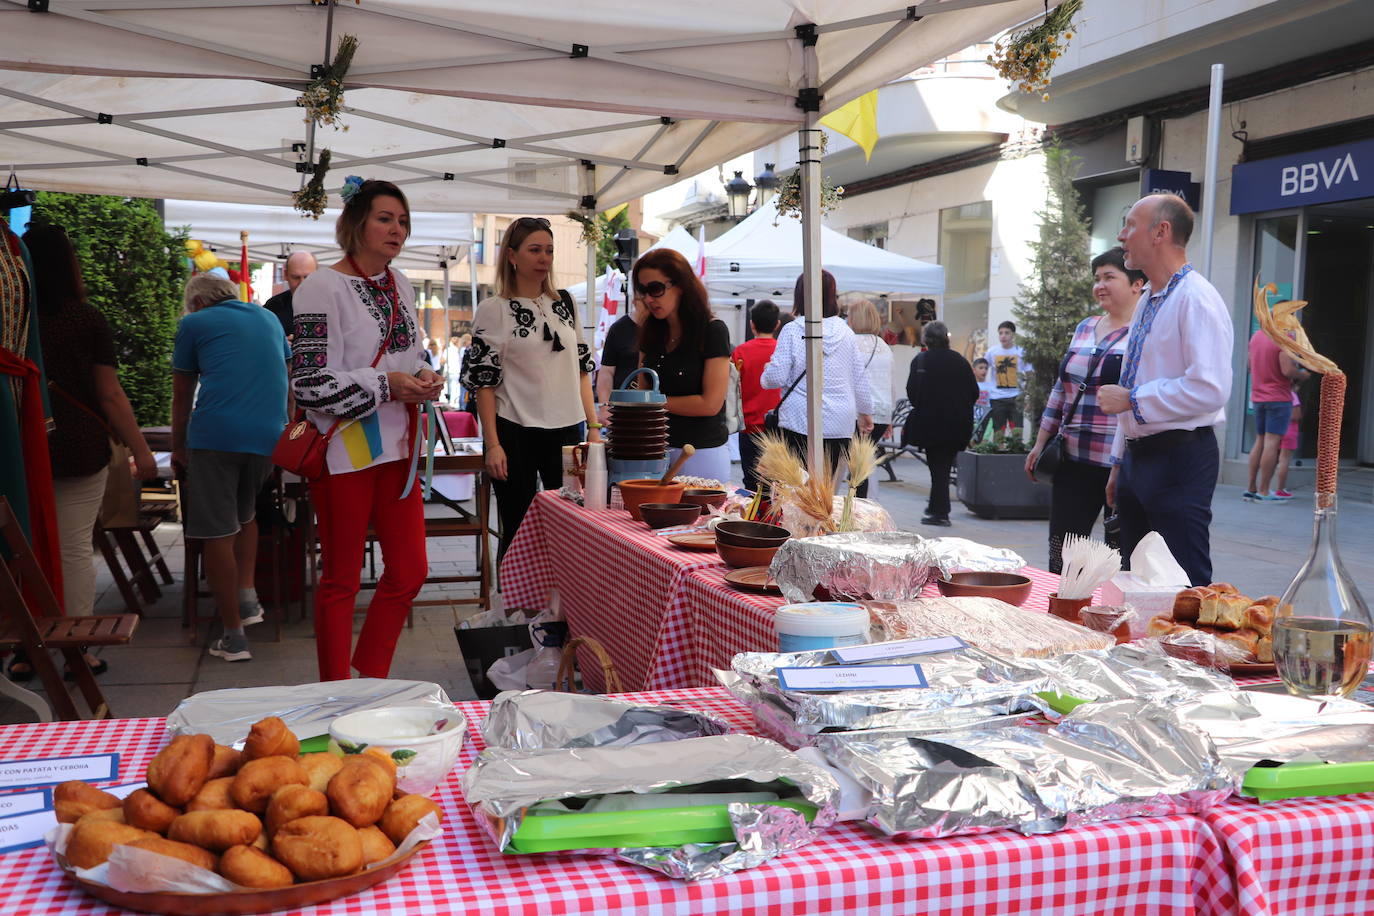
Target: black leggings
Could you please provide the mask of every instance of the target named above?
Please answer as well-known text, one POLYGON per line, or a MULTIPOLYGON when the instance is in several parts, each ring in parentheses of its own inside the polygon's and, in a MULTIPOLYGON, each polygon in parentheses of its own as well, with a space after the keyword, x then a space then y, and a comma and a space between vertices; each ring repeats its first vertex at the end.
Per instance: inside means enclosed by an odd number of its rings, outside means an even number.
MULTIPOLYGON (((844 450, 848 447, 850 440, 846 438, 828 438, 823 440, 824 453, 833 474, 838 467, 844 450)), ((808 435, 788 429, 779 427, 781 431, 795 454, 801 458, 805 465, 808 461, 808 435)))
MULTIPOLYGON (((887 432, 889 428, 889 424, 875 424, 873 429, 869 437, 875 443, 880 442, 887 432)), ((869 481, 865 480, 857 487, 855 495, 859 498, 867 498, 869 486, 869 481)))
POLYGON ((556 490, 562 487, 562 447, 579 443, 580 424, 552 429, 528 427, 497 417, 496 425, 497 435, 507 460, 507 475, 504 481, 492 479, 501 531, 497 557, 498 563, 513 539, 523 518, 539 489, 556 490))
POLYGON ((1062 570, 1062 546, 1066 534, 1090 535, 1098 517, 1106 506, 1105 489, 1110 472, 1109 468, 1065 458, 1053 476, 1051 511, 1049 526, 1049 570, 1058 575, 1062 570))

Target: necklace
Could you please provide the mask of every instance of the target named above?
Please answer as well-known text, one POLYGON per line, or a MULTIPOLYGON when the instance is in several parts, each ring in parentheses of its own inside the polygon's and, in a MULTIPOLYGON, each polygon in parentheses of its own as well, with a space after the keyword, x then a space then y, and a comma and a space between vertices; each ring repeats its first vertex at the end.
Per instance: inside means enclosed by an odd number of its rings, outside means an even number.
POLYGON ((374 290, 381 294, 386 301, 389 308, 394 308, 398 301, 394 276, 388 267, 384 268, 383 280, 379 282, 371 278, 357 263, 351 254, 346 254, 345 258, 348 263, 369 288, 374 290))

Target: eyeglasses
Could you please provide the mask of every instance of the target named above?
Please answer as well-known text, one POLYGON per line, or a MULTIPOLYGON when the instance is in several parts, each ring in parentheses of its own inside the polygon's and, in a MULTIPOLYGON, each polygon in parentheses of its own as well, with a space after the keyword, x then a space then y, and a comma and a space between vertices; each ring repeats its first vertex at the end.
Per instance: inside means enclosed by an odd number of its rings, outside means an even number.
POLYGON ((653 281, 645 285, 635 284, 634 289, 636 296, 640 297, 657 298, 662 297, 668 288, 673 285, 671 282, 657 281, 653 281))

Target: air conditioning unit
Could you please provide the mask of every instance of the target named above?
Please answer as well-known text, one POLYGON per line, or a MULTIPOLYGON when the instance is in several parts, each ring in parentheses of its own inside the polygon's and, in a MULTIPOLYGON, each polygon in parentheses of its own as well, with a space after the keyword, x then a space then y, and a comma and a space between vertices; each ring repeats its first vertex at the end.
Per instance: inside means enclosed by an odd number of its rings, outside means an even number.
POLYGON ((1143 116, 1137 116, 1129 119, 1126 123, 1126 139, 1125 162, 1135 165, 1144 165, 1149 158, 1151 142, 1150 135, 1150 122, 1143 116))
POLYGON ((548 200, 551 208, 565 208, 569 205, 566 199, 550 197, 550 194, 565 194, 570 192, 572 164, 565 159, 545 158, 512 159, 507 168, 506 182, 514 187, 509 188, 509 198, 513 200, 548 200))

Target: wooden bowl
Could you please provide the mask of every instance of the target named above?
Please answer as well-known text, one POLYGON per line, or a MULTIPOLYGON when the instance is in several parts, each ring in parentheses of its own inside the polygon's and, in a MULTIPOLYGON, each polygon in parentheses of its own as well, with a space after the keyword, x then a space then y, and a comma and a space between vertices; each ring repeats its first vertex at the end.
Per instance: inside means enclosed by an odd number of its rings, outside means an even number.
POLYGON ((716 550, 721 559, 726 565, 736 568, 741 568, 761 566, 766 567, 770 565, 779 546, 763 547, 745 547, 721 542, 717 536, 716 550))
POLYGON ((779 526, 758 522, 733 520, 719 523, 715 528, 718 542, 749 548, 758 548, 771 547, 775 549, 792 536, 788 530, 779 526))
POLYGON ((699 488, 699 489, 686 489, 681 497, 684 502, 696 504, 701 507, 701 515, 709 515, 709 508, 716 508, 724 504, 727 498, 727 492, 722 489, 699 488))
POLYGON ((952 574, 949 578, 938 580, 937 587, 941 594, 947 597, 986 597, 995 598, 1019 607, 1028 599, 1031 589, 1031 579, 1019 574, 990 572, 961 572, 952 574))
POLYGON ((638 508, 642 503, 677 503, 681 501, 682 493, 688 486, 684 483, 670 483, 663 486, 656 477, 646 479, 632 479, 620 481, 617 485, 620 489, 625 507, 636 521, 644 520, 638 508))
POLYGON ((691 524, 700 517, 700 506, 694 503, 646 503, 637 506, 643 521, 652 529, 691 524))

